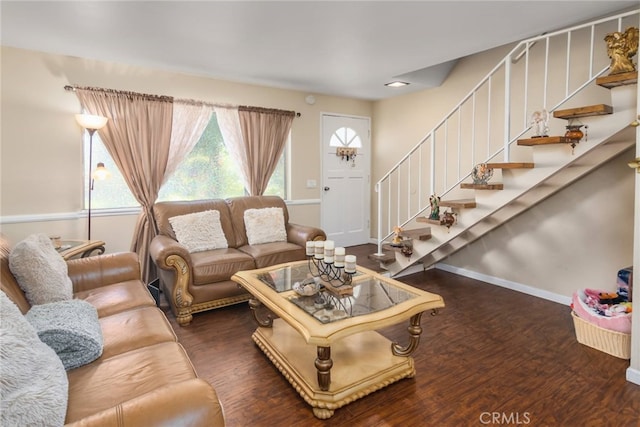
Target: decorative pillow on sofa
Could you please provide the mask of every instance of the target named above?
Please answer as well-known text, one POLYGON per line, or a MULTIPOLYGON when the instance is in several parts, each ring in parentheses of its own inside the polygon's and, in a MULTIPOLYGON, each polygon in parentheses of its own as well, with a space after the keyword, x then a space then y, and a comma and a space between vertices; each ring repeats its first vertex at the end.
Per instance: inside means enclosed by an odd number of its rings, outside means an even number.
POLYGON ((33 234, 16 244, 9 254, 9 267, 31 305, 35 305, 73 299, 73 286, 69 276, 66 262, 55 249, 50 239, 44 234, 33 234))
POLYGON ((208 210, 201 212, 193 213, 169 218, 169 221, 176 235, 177 240, 187 248, 190 253, 222 248, 228 248, 228 243, 221 226, 220 217, 220 212, 216 210, 208 210))
POLYGON ((0 365, 2 369, 2 379, 0 383, 0 426, 63 426, 65 421, 68 401, 68 379, 62 362, 51 348, 39 340, 35 331, 16 306, 4 293, 0 291, 0 312, 2 319, 0 323, 0 365))
POLYGON ((40 340, 53 349, 62 362, 66 370, 74 369, 89 363, 101 356, 103 349, 103 338, 96 308, 86 301, 77 299, 57 302, 32 307, 25 317, 34 328, 40 340))
POLYGON ((251 209, 244 210, 244 220, 247 237, 250 245, 274 242, 285 241, 287 240, 286 230, 284 220, 284 216, 282 208, 276 207, 271 208, 251 209))

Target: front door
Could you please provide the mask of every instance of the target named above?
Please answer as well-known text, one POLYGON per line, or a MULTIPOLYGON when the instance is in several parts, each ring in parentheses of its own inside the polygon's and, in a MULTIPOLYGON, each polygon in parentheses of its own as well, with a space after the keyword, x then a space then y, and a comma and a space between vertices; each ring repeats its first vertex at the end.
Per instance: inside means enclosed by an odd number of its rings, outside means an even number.
POLYGON ((350 246, 369 243, 370 235, 370 170, 371 166, 370 137, 370 119, 365 117, 344 116, 335 114, 323 113, 322 118, 322 192, 321 223, 328 240, 333 240, 337 246, 350 246))

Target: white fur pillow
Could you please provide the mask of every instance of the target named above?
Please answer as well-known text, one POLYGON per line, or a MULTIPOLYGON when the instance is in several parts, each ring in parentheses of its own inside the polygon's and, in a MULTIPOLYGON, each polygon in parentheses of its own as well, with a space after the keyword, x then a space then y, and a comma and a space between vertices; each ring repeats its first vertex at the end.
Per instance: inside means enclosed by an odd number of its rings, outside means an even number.
POLYGON ((276 207, 271 208, 251 209, 244 210, 244 221, 249 245, 283 241, 286 241, 287 237, 284 221, 284 216, 282 208, 276 207))
POLYGON ((24 317, 16 305, 8 298, 4 292, 0 292, 0 311, 2 319, 0 323, 0 365, 2 369, 2 379, 0 383, 0 426, 64 426, 68 401, 68 379, 62 362, 51 348, 39 340, 35 330, 24 317))
POLYGON ((72 299, 73 295, 73 286, 69 276, 66 262, 55 249, 50 239, 44 234, 33 234, 16 244, 9 254, 9 267, 31 305, 36 305, 72 299))
POLYGON ((220 218, 220 212, 216 210, 208 210, 201 212, 193 213, 169 218, 169 221, 176 235, 177 240, 186 247, 190 253, 222 248, 227 248, 228 244, 221 225, 220 218))

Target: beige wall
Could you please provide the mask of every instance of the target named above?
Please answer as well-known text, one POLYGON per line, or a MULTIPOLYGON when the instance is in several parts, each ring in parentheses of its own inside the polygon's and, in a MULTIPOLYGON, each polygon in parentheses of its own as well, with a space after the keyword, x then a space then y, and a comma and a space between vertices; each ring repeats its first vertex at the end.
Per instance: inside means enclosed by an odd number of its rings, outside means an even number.
MULTIPOLYGON (((293 220, 313 225, 320 225, 319 188, 308 189, 304 186, 308 178, 320 182, 320 112, 328 112, 371 117, 372 102, 314 94, 317 102, 310 106, 303 101, 307 93, 231 82, 146 68, 2 47, 2 63, 1 196, 0 215, 3 219, 2 232, 15 242, 33 232, 62 235, 68 238, 83 238, 86 234, 86 213, 82 213, 82 131, 75 122, 74 115, 80 111, 79 102, 74 94, 63 89, 68 84, 109 88, 212 102, 248 105, 294 110, 302 114, 292 126, 290 214, 293 220)), ((101 216, 99 212, 92 218, 92 238, 106 240, 109 252, 128 250, 136 217, 132 215, 115 215, 101 216)))

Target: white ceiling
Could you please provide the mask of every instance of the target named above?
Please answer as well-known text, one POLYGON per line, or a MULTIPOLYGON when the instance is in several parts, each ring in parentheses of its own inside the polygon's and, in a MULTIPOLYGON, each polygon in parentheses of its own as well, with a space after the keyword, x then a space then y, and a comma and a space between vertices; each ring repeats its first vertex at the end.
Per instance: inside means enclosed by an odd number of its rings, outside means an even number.
POLYGON ((637 1, 368 1, 9 1, 1 0, 1 45, 46 52, 150 67, 234 81, 298 90, 313 94, 323 94, 375 100, 407 93, 438 85, 458 58, 639 6, 637 1), (411 86, 395 89, 383 85, 395 79, 409 81, 411 86))

